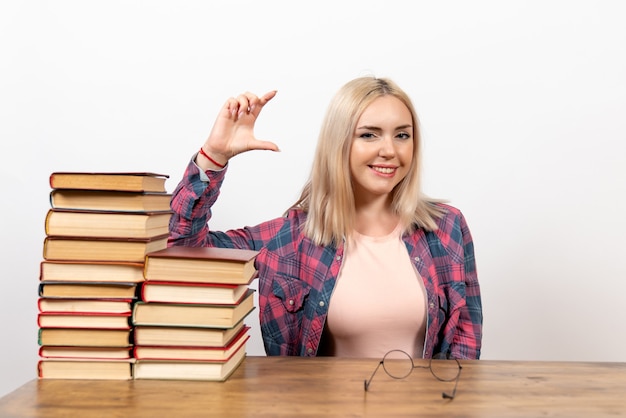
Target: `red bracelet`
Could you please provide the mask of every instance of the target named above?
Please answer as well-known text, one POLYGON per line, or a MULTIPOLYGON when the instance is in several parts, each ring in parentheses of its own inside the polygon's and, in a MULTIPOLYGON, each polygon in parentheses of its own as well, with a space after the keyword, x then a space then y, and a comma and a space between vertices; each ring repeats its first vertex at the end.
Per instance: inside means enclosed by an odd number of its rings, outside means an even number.
POLYGON ((221 168, 223 168, 227 165, 225 164, 221 164, 216 161, 212 158, 204 151, 202 147, 201 147, 199 151, 201 155, 202 155, 215 165, 221 168))

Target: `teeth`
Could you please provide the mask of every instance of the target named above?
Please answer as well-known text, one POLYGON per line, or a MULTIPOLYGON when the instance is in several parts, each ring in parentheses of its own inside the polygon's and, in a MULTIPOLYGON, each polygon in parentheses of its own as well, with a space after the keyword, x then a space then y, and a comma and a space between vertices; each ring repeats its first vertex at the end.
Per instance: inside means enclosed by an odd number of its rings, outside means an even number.
POLYGON ((375 166, 371 168, 375 169, 374 170, 384 174, 390 174, 395 170, 392 168, 377 167, 375 166))

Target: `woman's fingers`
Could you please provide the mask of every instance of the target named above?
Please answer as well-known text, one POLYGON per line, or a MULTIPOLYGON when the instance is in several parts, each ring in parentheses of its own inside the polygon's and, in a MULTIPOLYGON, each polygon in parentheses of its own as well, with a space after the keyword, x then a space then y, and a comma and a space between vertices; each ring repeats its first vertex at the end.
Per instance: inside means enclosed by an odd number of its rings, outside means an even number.
POLYGON ((279 147, 274 143, 270 141, 256 140, 255 138, 249 145, 249 149, 260 150, 280 151, 279 147))
POLYGON ((228 112, 230 118, 235 118, 239 111, 239 102, 233 97, 232 97, 228 99, 226 103, 225 108, 228 112))
POLYGON ((259 98, 255 98, 257 99, 252 105, 250 111, 254 114, 255 118, 260 112, 265 105, 266 104, 277 94, 277 93, 276 89, 265 94, 259 98))
POLYGON ((234 98, 229 99, 228 108, 232 116, 236 116, 236 119, 240 119, 246 115, 253 114, 256 118, 264 105, 276 95, 277 91, 273 90, 260 97, 252 93, 248 92, 242 94, 234 98))
POLYGON ((227 99, 220 115, 217 119, 205 144, 205 149, 219 156, 229 158, 242 152, 256 149, 265 150, 280 151, 276 143, 256 139, 253 132, 255 123, 262 108, 278 93, 274 90, 259 96, 249 92, 227 99))

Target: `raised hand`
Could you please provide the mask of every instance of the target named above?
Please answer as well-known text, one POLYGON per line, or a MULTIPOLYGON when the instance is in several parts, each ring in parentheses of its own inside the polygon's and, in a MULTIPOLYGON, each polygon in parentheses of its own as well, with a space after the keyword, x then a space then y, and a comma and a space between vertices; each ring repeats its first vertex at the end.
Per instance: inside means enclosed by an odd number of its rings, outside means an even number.
POLYGON ((271 91, 260 97, 248 92, 242 94, 235 98, 229 98, 219 112, 210 134, 202 148, 207 157, 201 153, 198 154, 197 163, 203 168, 211 168, 211 165, 223 166, 235 155, 251 150, 268 150, 279 151, 278 146, 272 142, 259 140, 254 136, 254 125, 263 107, 276 95, 277 91, 271 91))

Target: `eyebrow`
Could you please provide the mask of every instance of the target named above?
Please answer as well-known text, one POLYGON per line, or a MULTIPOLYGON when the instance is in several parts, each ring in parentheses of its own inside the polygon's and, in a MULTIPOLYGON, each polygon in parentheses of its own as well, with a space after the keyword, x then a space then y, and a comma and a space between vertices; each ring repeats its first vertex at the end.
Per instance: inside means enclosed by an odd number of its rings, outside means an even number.
MULTIPOLYGON (((357 129, 368 130, 380 131, 383 129, 382 128, 374 126, 365 125, 363 126, 357 127, 357 129)), ((402 125, 395 128, 394 130, 412 129, 412 125, 410 124, 405 124, 407 125, 402 125)))

